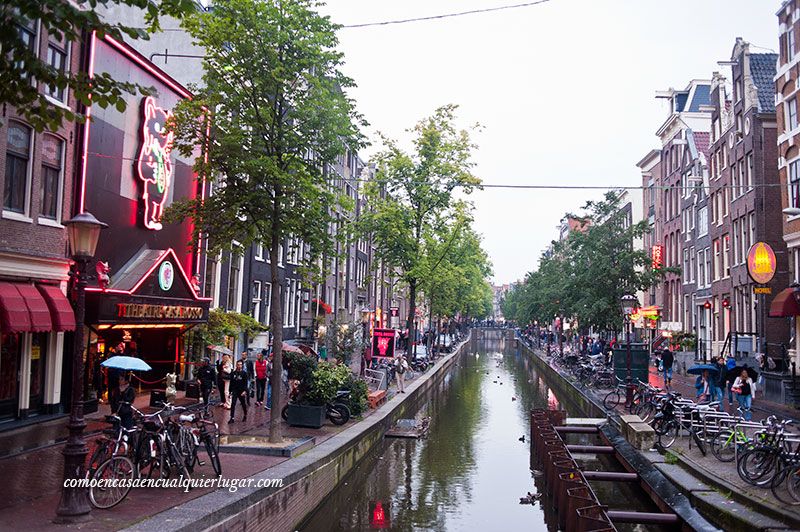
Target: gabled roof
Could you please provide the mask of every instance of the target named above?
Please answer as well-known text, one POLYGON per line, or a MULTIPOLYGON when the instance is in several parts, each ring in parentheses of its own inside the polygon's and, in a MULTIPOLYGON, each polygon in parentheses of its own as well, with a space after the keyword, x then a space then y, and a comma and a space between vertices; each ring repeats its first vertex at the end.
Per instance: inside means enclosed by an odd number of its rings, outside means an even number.
POLYGON ((750 54, 750 72, 752 80, 758 91, 758 108, 760 112, 775 112, 774 95, 775 87, 774 82, 774 78, 776 74, 776 63, 779 55, 772 53, 763 53, 761 54, 750 54))

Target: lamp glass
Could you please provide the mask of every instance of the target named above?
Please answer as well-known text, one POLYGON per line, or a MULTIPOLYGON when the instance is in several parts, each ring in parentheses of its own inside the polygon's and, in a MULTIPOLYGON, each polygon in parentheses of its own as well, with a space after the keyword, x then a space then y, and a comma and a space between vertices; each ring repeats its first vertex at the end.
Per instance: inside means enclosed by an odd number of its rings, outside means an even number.
POLYGON ((630 294, 622 296, 621 301, 622 308, 624 315, 631 315, 638 304, 638 301, 636 297, 630 294))
POLYGON ((94 256, 99 238, 101 226, 92 224, 79 222, 79 223, 70 224, 67 229, 71 252, 72 256, 90 257, 94 256))

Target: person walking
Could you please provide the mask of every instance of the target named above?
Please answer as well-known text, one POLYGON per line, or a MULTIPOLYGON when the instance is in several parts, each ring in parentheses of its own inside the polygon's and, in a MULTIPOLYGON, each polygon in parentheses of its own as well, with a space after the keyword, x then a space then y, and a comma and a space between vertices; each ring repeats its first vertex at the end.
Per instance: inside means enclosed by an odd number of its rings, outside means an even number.
POLYGON ((674 354, 667 348, 662 351, 662 365, 664 373, 664 380, 666 389, 671 389, 671 385, 673 374, 674 354))
POLYGON ((237 400, 240 402, 244 413, 242 421, 247 421, 247 397, 249 375, 243 368, 243 361, 239 360, 236 364, 236 369, 231 373, 230 382, 230 395, 232 399, 231 412, 229 423, 234 423, 237 400))
POLYGON ((210 397, 214 382, 216 379, 216 373, 214 369, 210 364, 210 359, 205 357, 201 365, 197 370, 196 374, 196 378, 199 384, 204 405, 204 409, 207 413, 209 407, 210 397))
POLYGON ((714 385, 713 392, 713 401, 719 402, 720 410, 723 410, 724 392, 727 386, 728 375, 728 371, 723 357, 720 356, 715 359, 714 363, 718 371, 712 380, 714 385))
POLYGON ((265 358, 265 348, 258 355, 255 365, 256 391, 256 405, 260 406, 264 405, 264 396, 267 384, 267 374, 268 362, 265 358))
POLYGON ((221 375, 223 380, 224 394, 224 402, 223 406, 226 410, 231 408, 231 395, 230 384, 233 367, 230 356, 226 354, 222 359, 222 366, 221 375))
POLYGON ((253 389, 255 378, 254 365, 252 360, 249 360, 249 354, 247 350, 242 352, 240 361, 241 361, 243 365, 243 369, 248 375, 248 387, 246 397, 247 402, 249 407, 254 393, 253 389))
POLYGON ((746 369, 742 369, 740 375, 736 377, 731 388, 733 392, 737 394, 737 400, 743 412, 744 419, 749 422, 752 417, 752 398, 756 391, 756 383, 750 378, 746 369))
POLYGON ((712 385, 709 370, 703 370, 702 374, 698 376, 696 384, 697 394, 697 399, 698 403, 708 403, 712 398, 712 385))
POLYGON ((134 427, 133 411, 132 406, 136 396, 134 388, 130 384, 130 378, 126 372, 120 372, 118 379, 117 388, 119 392, 119 399, 115 413, 120 417, 120 423, 124 428, 129 429, 134 427))
POLYGON ((735 379, 735 376, 732 371, 736 366, 736 361, 734 356, 729 352, 725 363, 726 367, 728 399, 729 406, 733 406, 734 403, 732 387, 732 384, 735 379))
POLYGON ((401 355, 395 359, 395 371, 397 382, 398 393, 405 393, 404 386, 404 376, 409 367, 404 356, 401 355))

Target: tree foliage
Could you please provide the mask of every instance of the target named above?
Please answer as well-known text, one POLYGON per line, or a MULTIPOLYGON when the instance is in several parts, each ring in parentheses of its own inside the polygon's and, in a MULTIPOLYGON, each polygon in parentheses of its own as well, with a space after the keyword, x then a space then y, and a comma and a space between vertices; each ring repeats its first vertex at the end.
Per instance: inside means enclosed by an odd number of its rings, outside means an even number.
POLYGON ((68 90, 83 105, 115 106, 122 112, 125 108, 124 93, 151 94, 151 88, 116 79, 105 73, 97 73, 90 79, 87 72, 53 68, 35 47, 36 39, 31 43, 24 39, 20 28, 38 24, 39 33, 47 33, 54 41, 72 43, 72 54, 79 54, 81 42, 96 32, 99 37, 108 35, 118 40, 131 39, 148 39, 150 33, 160 30, 160 18, 164 16, 182 17, 196 9, 195 1, 191 0, 78 0, 74 1, 54 0, 6 0, 0 7, 0 78, 0 102, 14 106, 37 131, 57 129, 66 120, 83 120, 85 116, 67 108, 51 104, 40 87, 55 87, 68 90), (103 9, 116 4, 143 9, 146 28, 134 27, 103 19, 101 13, 103 9))
MULTIPOLYGON (((343 55, 337 51, 336 25, 315 11, 318 3, 312 0, 218 0, 212 10, 187 17, 184 25, 205 52, 203 80, 206 88, 197 91, 197 98, 179 103, 172 126, 175 133, 175 147, 187 156, 200 145, 204 153, 194 164, 199 175, 213 181, 213 195, 173 204, 166 216, 173 222, 193 217, 196 229, 195 240, 207 236, 210 252, 228 248, 234 240, 246 248, 256 242, 269 247, 272 287, 279 287, 278 251, 288 237, 298 238, 306 244, 303 262, 308 266, 333 249, 333 238, 328 230, 334 208, 348 209, 351 205, 326 171, 346 149, 356 150, 363 142, 358 126, 363 123, 346 91, 355 84, 340 71, 343 55)), ((271 320, 274 345, 282 342, 283 304, 280 290, 272 289, 271 320)), ((270 440, 281 441, 280 417, 276 416, 270 423, 270 440)), ((276 405, 281 403, 280 372, 272 374, 276 405)), ((275 352, 275 364, 280 366, 281 352, 275 352)))
POLYGON ((198 327, 197 330, 205 345, 216 345, 223 344, 226 337, 235 337, 243 333, 252 338, 260 332, 268 330, 250 315, 236 312, 227 312, 218 308, 210 309, 208 322, 198 327))
POLYGON ((471 157, 474 145, 467 130, 456 128, 455 105, 439 107, 432 115, 420 121, 412 130, 414 153, 406 153, 394 140, 384 139, 385 149, 376 156, 377 176, 366 187, 369 208, 360 221, 362 231, 374 238, 378 257, 387 264, 401 269, 403 278, 409 288, 409 312, 406 326, 412 331, 415 316, 417 292, 426 274, 425 240, 443 224, 453 219, 456 207, 454 192, 457 188, 468 194, 480 182, 472 173, 473 164, 471 157))
POLYGON ((571 231, 565 240, 553 243, 551 250, 542 256, 537 270, 527 274, 523 282, 513 287, 503 302, 503 313, 508 318, 524 324, 534 321, 549 323, 557 314, 576 319, 581 327, 594 327, 598 329, 618 330, 622 327, 621 296, 648 289, 662 279, 665 273, 677 270, 673 268, 653 269, 648 252, 633 247, 634 240, 642 237, 650 229, 647 220, 632 225, 627 222, 627 214, 621 207, 621 193, 612 190, 600 201, 590 201, 585 204, 586 215, 578 218, 584 222, 584 229, 571 231))

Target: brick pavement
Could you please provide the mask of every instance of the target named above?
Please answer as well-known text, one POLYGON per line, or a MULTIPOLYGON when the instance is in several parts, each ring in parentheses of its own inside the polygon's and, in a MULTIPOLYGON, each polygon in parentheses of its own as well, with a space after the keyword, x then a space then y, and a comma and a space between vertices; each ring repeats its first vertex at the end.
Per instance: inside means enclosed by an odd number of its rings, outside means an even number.
MULTIPOLYGON (((90 522, 74 525, 56 525, 51 522, 59 500, 63 470, 63 441, 0 459, 0 470, 4 488, 4 497, 0 498, 0 530, 30 529, 35 530, 55 530, 74 529, 91 531, 114 530, 129 526, 143 519, 210 492, 213 488, 196 489, 186 493, 176 489, 132 489, 124 501, 110 510, 93 509, 90 522)), ((229 411, 217 405, 213 407, 215 421, 219 424, 221 434, 268 436, 270 412, 251 401, 247 422, 241 422, 242 412, 237 408, 236 423, 228 425, 229 411)), ((221 453, 220 457, 224 478, 245 478, 255 475, 287 460, 288 458, 264 456, 221 453)), ((283 422, 283 435, 289 438, 313 436, 317 445, 350 426, 352 422, 340 428, 327 423, 320 429, 290 427, 283 422)), ((102 404, 99 412, 87 417, 88 430, 98 431, 106 425, 101 421, 110 408, 102 404)), ((37 429, 34 425, 17 429, 21 432, 7 437, 9 441, 36 440, 30 433, 37 429)), ((214 473, 210 463, 196 468, 193 477, 214 478, 214 473)), ((138 409, 147 411, 148 394, 140 394, 135 403, 138 409)), ((91 445, 96 436, 89 436, 86 441, 91 445)), ((186 403, 190 401, 182 398, 175 403, 186 403)), ((45 431, 49 437, 53 429, 48 427, 45 431)), ((368 410, 363 417, 371 415, 374 411, 368 410)), ((4 437, 0 433, 0 447, 4 437)), ((393 388, 388 396, 395 395, 393 388)), ((67 420, 57 420, 64 425, 67 420)), ((407 380, 413 379, 413 375, 408 375, 407 380)))

